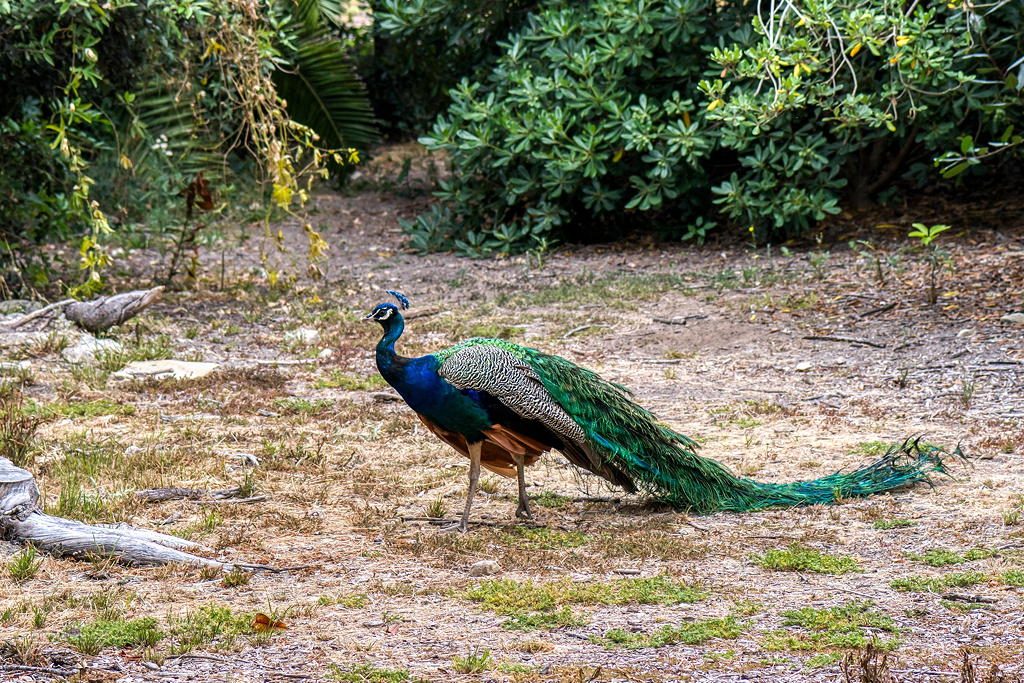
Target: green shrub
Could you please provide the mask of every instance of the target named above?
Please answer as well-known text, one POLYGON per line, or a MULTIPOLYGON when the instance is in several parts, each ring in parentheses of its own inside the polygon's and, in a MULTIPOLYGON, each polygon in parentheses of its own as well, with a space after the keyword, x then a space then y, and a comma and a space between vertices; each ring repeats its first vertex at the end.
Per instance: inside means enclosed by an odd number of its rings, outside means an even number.
MULTIPOLYGON (((654 0, 643 2, 544 0, 501 43, 502 52, 485 76, 464 79, 451 90, 451 105, 420 141, 449 155, 453 172, 436 193, 441 202, 406 228, 416 249, 457 249, 471 255, 545 247, 555 239, 602 239, 642 227, 700 241, 718 223, 734 224, 761 240, 801 233, 839 210, 842 198, 860 204, 890 194, 897 180, 938 181, 934 161, 949 178, 991 156, 1012 157, 1023 139, 1012 128, 1023 120, 1016 60, 1024 53, 1022 10, 1018 3, 999 3, 976 9, 968 3, 919 3, 910 8, 883 0, 829 0, 782 3, 771 17, 766 4, 732 0, 654 0)), ((396 37, 445 22, 462 27, 469 43, 480 34, 457 0, 420 0, 420 13, 379 12, 380 29, 396 37)))

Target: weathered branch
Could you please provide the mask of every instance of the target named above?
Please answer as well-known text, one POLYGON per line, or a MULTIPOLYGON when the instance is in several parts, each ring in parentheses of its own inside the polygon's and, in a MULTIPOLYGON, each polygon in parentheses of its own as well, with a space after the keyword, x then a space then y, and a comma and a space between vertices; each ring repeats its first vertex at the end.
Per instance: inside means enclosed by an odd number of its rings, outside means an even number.
POLYGON ((75 299, 66 299, 46 306, 21 316, 13 320, 2 323, 1 329, 8 331, 15 330, 32 321, 42 317, 58 309, 63 309, 73 303, 75 303, 75 299))
POLYGON ((103 331, 128 320, 159 300, 164 288, 160 286, 149 290, 137 290, 81 302, 70 299, 59 301, 12 320, 0 323, 0 332, 15 330, 54 312, 62 311, 65 318, 86 330, 94 333, 103 331))
POLYGON ((223 563, 186 552, 186 549, 199 548, 198 544, 165 534, 139 529, 126 525, 92 525, 46 514, 39 505, 39 493, 31 473, 16 466, 8 459, 0 458, 0 537, 24 543, 30 543, 41 550, 59 556, 83 557, 96 555, 110 557, 127 565, 157 565, 175 563, 217 567, 225 567, 223 563))
POLYGON ((147 290, 137 290, 100 298, 85 302, 75 302, 67 306, 64 311, 65 317, 90 332, 99 332, 124 322, 159 300, 164 288, 160 286, 147 290))

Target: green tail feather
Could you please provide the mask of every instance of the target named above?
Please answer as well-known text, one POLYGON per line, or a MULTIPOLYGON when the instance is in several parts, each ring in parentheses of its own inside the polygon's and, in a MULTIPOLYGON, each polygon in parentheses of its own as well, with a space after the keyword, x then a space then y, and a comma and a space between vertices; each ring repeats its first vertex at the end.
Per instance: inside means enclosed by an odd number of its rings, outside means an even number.
POLYGON ((947 474, 945 462, 952 457, 965 457, 958 446, 952 453, 913 439, 895 445, 883 456, 869 465, 851 472, 834 474, 814 480, 782 484, 766 483, 735 476, 719 463, 695 454, 698 446, 694 441, 660 423, 654 415, 631 400, 626 389, 564 359, 520 347, 523 358, 537 373, 548 392, 584 430, 592 448, 612 464, 629 475, 640 489, 678 508, 700 513, 723 511, 743 512, 778 506, 830 504, 846 498, 867 496, 920 482, 929 482, 932 473, 947 474))

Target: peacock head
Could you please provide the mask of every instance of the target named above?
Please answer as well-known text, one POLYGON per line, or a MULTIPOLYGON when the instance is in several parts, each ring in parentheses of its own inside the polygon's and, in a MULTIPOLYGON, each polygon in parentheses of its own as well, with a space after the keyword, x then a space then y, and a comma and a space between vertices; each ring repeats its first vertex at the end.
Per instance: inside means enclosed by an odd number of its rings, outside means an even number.
POLYGON ((391 303, 381 303, 375 306, 371 312, 363 320, 370 320, 379 322, 383 327, 387 328, 391 326, 396 319, 401 319, 400 309, 409 309, 409 299, 399 292, 391 290, 385 290, 390 294, 399 302, 399 307, 391 303))

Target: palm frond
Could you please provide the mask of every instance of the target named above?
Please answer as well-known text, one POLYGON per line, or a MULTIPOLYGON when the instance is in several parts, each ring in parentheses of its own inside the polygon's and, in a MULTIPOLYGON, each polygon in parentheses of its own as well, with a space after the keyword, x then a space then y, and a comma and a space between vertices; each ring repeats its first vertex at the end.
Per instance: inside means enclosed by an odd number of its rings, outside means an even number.
POLYGON ((287 101, 289 115, 296 121, 310 127, 319 134, 324 146, 365 148, 377 140, 378 133, 365 86, 358 76, 346 52, 344 44, 327 29, 323 17, 336 9, 330 0, 299 0, 294 9, 292 29, 294 50, 284 55, 289 65, 280 67, 273 76, 279 95, 287 101))

